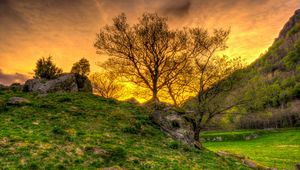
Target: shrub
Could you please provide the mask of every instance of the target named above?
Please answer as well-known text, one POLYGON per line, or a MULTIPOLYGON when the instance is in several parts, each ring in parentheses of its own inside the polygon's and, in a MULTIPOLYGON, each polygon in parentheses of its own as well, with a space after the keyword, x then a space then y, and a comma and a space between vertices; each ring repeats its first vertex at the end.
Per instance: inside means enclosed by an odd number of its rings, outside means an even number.
POLYGON ((295 77, 292 77, 288 78, 284 80, 281 82, 281 86, 282 88, 293 87, 294 86, 296 82, 295 77))
POLYGON ((15 92, 18 91, 22 91, 23 90, 23 86, 19 83, 13 83, 12 85, 11 83, 10 89, 15 92))
POLYGON ((282 102, 286 103, 293 95, 293 88, 289 87, 287 88, 286 88, 282 91, 281 92, 279 96, 279 100, 282 102))
POLYGON ((71 73, 74 73, 80 75, 84 77, 87 77, 89 75, 90 71, 90 65, 88 60, 84 58, 81 59, 77 62, 73 64, 73 66, 71 70, 71 73))
POLYGON ((295 27, 293 27, 288 31, 287 36, 289 37, 295 34, 300 31, 300 23, 298 23, 293 26, 295 27))
POLYGON ((44 57, 38 60, 36 64, 36 69, 34 70, 35 74, 35 78, 39 78, 52 79, 56 78, 62 73, 62 69, 59 68, 53 63, 52 58, 50 55, 48 58, 44 58, 44 57))
POLYGON ((294 51, 292 51, 288 53, 288 55, 283 58, 283 61, 286 67, 289 69, 294 68, 292 67, 296 66, 297 61, 300 59, 300 55, 296 52, 294 51))
POLYGON ((300 83, 298 83, 294 86, 293 93, 294 96, 299 98, 300 96, 300 83))

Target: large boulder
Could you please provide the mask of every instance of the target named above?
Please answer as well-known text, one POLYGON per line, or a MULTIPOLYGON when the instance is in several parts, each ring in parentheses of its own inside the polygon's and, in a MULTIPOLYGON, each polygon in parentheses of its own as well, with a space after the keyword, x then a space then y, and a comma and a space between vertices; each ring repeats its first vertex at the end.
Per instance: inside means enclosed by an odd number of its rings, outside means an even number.
POLYGON ((153 112, 151 117, 153 122, 158 125, 161 129, 163 131, 169 135, 173 138, 182 142, 189 145, 195 145, 194 134, 191 124, 183 117, 184 113, 172 107, 165 107, 165 108, 157 110, 153 112))
POLYGON ((51 80, 39 79, 31 79, 26 81, 23 88, 23 91, 28 92, 46 93, 57 92, 80 92, 78 91, 87 92, 92 92, 92 89, 91 82, 85 77, 70 73, 66 74, 64 74, 55 79, 51 80))

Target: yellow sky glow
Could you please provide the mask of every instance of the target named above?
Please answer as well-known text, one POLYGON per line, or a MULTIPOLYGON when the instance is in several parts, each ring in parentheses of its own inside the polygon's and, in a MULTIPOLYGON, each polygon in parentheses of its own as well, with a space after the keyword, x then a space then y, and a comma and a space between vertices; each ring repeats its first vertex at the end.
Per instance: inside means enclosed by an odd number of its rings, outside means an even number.
MULTIPOLYGON (((224 53, 229 56, 236 57, 240 56, 248 63, 253 61, 270 46, 287 20, 300 5, 300 0, 189 0, 154 0, 150 2, 141 0, 76 0, 72 1, 64 0, 30 0, 26 1, 8 0, 0 1, 0 73, 7 76, 15 73, 19 73, 31 76, 37 59, 41 57, 52 55, 54 60, 57 65, 67 72, 71 69, 73 63, 84 57, 90 60, 92 71, 98 71, 97 62, 103 61, 108 57, 97 55, 93 45, 96 35, 100 28, 108 24, 112 23, 112 18, 122 12, 126 13, 131 23, 135 22, 137 18, 144 12, 155 12, 168 17, 171 28, 177 28, 193 26, 201 26, 209 29, 216 28, 231 28, 230 38, 228 42, 229 47, 224 53)), ((8 83, 2 82, 0 76, 0 83, 8 83)))

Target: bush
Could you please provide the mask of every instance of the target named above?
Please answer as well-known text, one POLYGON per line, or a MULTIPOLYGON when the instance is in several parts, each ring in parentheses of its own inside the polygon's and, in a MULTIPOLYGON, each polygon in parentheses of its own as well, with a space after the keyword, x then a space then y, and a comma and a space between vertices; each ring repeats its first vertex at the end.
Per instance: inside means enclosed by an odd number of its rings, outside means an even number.
POLYGON ((297 63, 300 59, 300 39, 298 39, 294 45, 294 50, 289 52, 283 59, 283 63, 284 63, 286 67, 290 69, 296 67, 297 65, 297 63))
POLYGON ((280 103, 281 102, 282 102, 286 103, 293 95, 293 88, 288 87, 286 88, 282 91, 281 92, 279 96, 280 103))
POLYGON ((293 87, 295 85, 296 81, 295 77, 292 77, 288 78, 284 80, 281 82, 281 86, 282 88, 293 87))
POLYGON ((36 69, 34 70, 35 74, 35 78, 39 78, 52 79, 56 78, 62 73, 62 69, 59 68, 53 63, 52 58, 50 55, 48 58, 44 58, 44 57, 38 60, 36 64, 36 69))
POLYGON ((295 27, 293 27, 288 31, 287 36, 289 37, 295 34, 300 31, 300 23, 298 23, 293 26, 295 27))
POLYGON ((288 53, 288 55, 283 58, 283 61, 286 67, 289 69, 294 68, 292 67, 296 66, 297 62, 300 58, 300 56, 297 52, 293 51, 292 51, 288 53))
POLYGON ((73 64, 73 66, 71 70, 71 74, 72 73, 78 74, 84 77, 87 77, 89 75, 90 71, 90 65, 88 60, 84 58, 81 59, 77 62, 73 64))
POLYGON ((300 96, 300 83, 298 83, 294 86, 293 93, 294 96, 299 98, 300 96))

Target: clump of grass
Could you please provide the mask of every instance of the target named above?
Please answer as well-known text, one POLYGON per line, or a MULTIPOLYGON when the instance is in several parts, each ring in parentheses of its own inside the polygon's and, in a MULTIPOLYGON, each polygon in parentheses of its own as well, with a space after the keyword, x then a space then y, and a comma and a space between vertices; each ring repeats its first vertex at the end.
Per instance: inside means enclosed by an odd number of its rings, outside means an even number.
POLYGON ((52 133, 58 135, 64 135, 65 133, 64 129, 59 126, 54 126, 52 130, 52 133))
POLYGON ((124 128, 123 130, 125 133, 136 134, 140 133, 142 128, 142 124, 140 122, 136 122, 133 124, 131 124, 124 128))
POLYGON ((106 159, 106 162, 122 162, 126 160, 127 152, 124 148, 120 147, 117 147, 113 148, 110 150, 106 159))
POLYGON ((179 143, 177 141, 173 141, 169 143, 168 146, 169 148, 174 149, 179 149, 179 143))
POLYGON ((73 100, 71 98, 67 96, 62 96, 64 97, 60 97, 57 101, 60 102, 70 102, 73 100))

